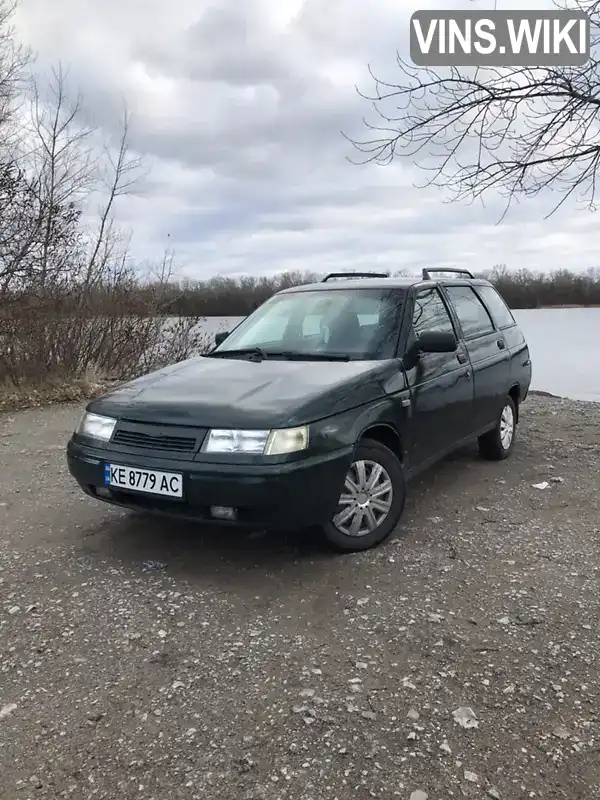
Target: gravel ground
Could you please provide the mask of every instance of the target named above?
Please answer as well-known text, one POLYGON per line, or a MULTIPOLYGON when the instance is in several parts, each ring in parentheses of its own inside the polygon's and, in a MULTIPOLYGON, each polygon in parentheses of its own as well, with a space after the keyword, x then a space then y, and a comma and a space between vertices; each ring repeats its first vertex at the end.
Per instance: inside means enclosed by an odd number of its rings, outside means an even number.
POLYGON ((77 490, 65 466, 64 447, 81 409, 70 405, 0 417, 0 533, 0 798, 112 798, 231 800, 362 800, 366 798, 543 798, 600 798, 600 685, 598 652, 600 552, 600 406, 535 395, 524 405, 517 448, 508 463, 486 463, 469 449, 438 466, 412 487, 403 528, 386 546, 366 554, 338 556, 327 551, 313 535, 245 535, 196 530, 190 525, 146 519, 95 503, 77 490))

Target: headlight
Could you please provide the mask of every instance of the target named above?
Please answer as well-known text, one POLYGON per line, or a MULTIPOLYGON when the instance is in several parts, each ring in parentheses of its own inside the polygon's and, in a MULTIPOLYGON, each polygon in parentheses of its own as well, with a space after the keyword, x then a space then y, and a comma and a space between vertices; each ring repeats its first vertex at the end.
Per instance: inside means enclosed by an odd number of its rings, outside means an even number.
POLYGON ((117 422, 116 419, 91 413, 86 412, 83 416, 76 430, 77 434, 105 441, 109 441, 111 437, 117 422))
POLYGON ((308 448, 309 435, 308 426, 297 427, 297 428, 273 430, 271 431, 264 451, 265 455, 278 455, 300 451, 308 448))
POLYGON ((303 426, 298 428, 269 430, 234 430, 212 429, 206 439, 202 449, 207 453, 239 453, 265 455, 280 455, 305 450, 308 446, 308 426, 303 426))

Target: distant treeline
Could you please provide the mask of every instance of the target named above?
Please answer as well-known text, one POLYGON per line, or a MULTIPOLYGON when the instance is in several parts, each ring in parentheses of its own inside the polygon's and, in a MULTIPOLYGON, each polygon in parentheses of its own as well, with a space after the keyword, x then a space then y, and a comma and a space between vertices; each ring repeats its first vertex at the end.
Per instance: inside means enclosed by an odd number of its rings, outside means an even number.
MULTIPOLYGON (((205 281, 172 283, 166 295, 163 285, 162 313, 171 316, 245 316, 280 289, 321 280, 317 274, 295 272, 272 276, 233 278, 216 277, 205 281)), ((514 309, 528 309, 552 306, 579 305, 600 305, 600 269, 591 269, 581 275, 564 270, 545 274, 525 270, 511 271, 502 264, 481 275, 494 283, 510 307, 514 309)))

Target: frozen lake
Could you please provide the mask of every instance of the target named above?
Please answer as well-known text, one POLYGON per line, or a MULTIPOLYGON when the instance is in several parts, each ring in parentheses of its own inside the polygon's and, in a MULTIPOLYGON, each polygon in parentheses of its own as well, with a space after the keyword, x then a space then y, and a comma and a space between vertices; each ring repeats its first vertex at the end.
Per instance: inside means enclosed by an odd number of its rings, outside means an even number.
MULTIPOLYGON (((533 364, 532 388, 560 396, 581 400, 600 401, 600 369, 596 354, 600 336, 600 308, 551 309, 517 310, 513 312, 528 341, 533 364)), ((202 324, 208 334, 230 329, 240 322, 241 318, 207 317, 202 324)))

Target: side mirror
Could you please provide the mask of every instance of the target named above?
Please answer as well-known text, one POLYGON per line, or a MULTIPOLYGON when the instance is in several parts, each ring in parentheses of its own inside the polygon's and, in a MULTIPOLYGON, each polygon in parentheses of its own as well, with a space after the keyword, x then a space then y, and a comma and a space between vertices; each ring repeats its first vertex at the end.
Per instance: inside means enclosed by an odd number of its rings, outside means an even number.
POLYGON ((215 338, 215 347, 216 347, 220 346, 223 342, 229 335, 229 331, 224 331, 216 333, 215 338))
POLYGON ((418 348, 420 352, 429 353, 434 353, 455 352, 458 346, 456 337, 453 332, 431 331, 423 332, 417 341, 418 348))
POLYGON ((411 369, 418 363, 418 357, 420 353, 433 353, 456 352, 458 345, 456 337, 452 332, 432 331, 425 331, 419 337, 407 351, 403 359, 403 365, 405 369, 411 369))

